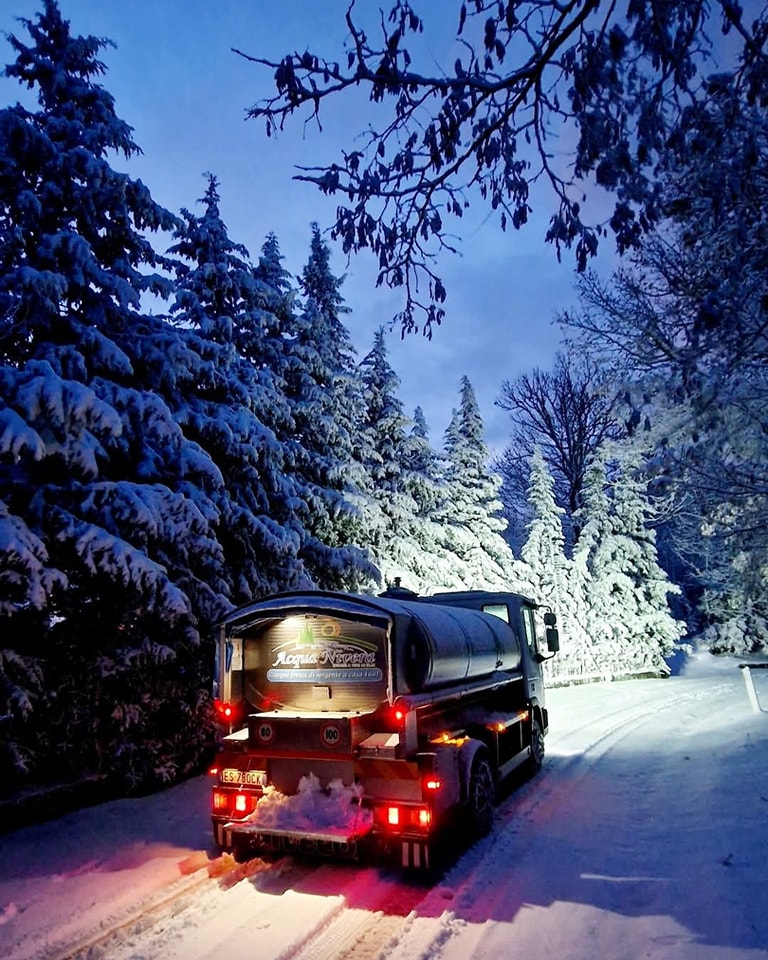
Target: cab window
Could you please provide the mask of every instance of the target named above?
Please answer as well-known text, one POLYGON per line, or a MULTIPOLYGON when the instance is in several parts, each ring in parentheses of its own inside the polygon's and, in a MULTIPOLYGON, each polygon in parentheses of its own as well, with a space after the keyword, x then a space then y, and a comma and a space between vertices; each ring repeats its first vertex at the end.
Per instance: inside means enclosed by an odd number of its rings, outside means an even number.
POLYGON ((527 644, 531 655, 534 659, 539 652, 536 631, 534 615, 534 611, 531 607, 523 606, 523 617, 527 644))
POLYGON ((506 604, 486 604, 482 606, 482 612, 496 617, 508 623, 509 623, 509 612, 506 604))

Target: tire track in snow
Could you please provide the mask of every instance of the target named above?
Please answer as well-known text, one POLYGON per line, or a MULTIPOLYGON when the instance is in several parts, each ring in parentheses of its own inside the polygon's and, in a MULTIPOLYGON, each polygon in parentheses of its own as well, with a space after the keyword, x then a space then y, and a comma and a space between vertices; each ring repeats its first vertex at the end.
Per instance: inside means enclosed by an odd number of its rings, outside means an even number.
MULTIPOLYGON (((258 956, 264 960, 292 957, 316 930, 326 925, 343 905, 339 896, 309 897, 300 892, 309 879, 323 877, 323 871, 333 871, 334 866, 296 861, 289 856, 270 862, 256 858, 234 867, 219 877, 217 883, 203 886, 194 900, 187 901, 179 911, 166 915, 148 926, 139 924, 129 931, 122 931, 107 945, 109 950, 80 956, 76 960, 97 960, 101 956, 114 960, 195 960, 222 955, 232 960, 253 956, 255 942, 259 945, 258 956)), ((329 890, 344 884, 332 876, 322 885, 329 890)))
POLYGON ((212 882, 208 873, 199 870, 160 893, 149 901, 144 900, 132 909, 95 928, 81 930, 62 941, 48 945, 41 956, 46 960, 85 960, 102 955, 110 944, 119 943, 133 931, 150 928, 153 924, 182 911, 189 902, 195 898, 204 887, 212 882))
POLYGON ((414 884, 403 879, 398 870, 394 870, 391 875, 384 874, 371 884, 370 878, 365 884, 363 896, 346 905, 346 909, 325 928, 317 932, 300 951, 280 960, 375 960, 401 937, 402 931, 428 893, 429 887, 414 884))
POLYGON ((223 955, 229 960, 250 960, 255 954, 262 960, 341 960, 347 956, 360 960, 376 957, 426 891, 424 887, 404 886, 398 876, 371 867, 344 865, 328 861, 300 861, 287 856, 271 864, 256 859, 239 866, 220 877, 217 884, 202 882, 195 898, 176 899, 175 906, 154 917, 146 913, 59 957, 54 960, 199 960, 223 955))

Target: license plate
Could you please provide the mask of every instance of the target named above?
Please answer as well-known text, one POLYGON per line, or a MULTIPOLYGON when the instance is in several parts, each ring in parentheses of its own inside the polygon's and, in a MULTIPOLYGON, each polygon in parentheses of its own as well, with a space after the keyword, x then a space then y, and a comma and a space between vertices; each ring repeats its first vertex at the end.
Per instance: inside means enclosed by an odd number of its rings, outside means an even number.
POLYGON ((221 778, 222 783, 225 783, 250 786, 258 786, 263 787, 267 785, 267 778, 266 771, 262 770, 243 770, 236 768, 223 768, 221 778))

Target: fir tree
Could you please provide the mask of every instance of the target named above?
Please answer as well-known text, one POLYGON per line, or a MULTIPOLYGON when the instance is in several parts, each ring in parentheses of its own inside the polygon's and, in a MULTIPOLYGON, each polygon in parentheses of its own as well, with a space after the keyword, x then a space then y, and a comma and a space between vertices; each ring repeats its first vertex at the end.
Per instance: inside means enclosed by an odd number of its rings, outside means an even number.
POLYGON ((287 470, 285 446, 276 435, 278 428, 286 432, 290 414, 282 392, 268 367, 257 362, 263 302, 269 298, 266 279, 257 284, 246 247, 231 241, 219 211, 220 200, 216 178, 209 174, 202 217, 182 210, 183 226, 178 228, 170 252, 185 258, 176 265, 178 291, 172 313, 205 361, 179 386, 177 416, 187 435, 195 439, 209 455, 221 473, 224 482, 214 499, 219 514, 216 529, 225 553, 227 577, 232 584, 232 601, 241 603, 266 593, 309 584, 298 554, 303 529, 297 516, 300 500, 294 476, 287 470), (247 342, 248 359, 237 351, 247 342))
POLYGON ((528 498, 533 518, 528 522, 527 539, 521 550, 521 557, 531 569, 538 587, 537 596, 540 601, 549 604, 558 610, 562 607, 565 591, 564 563, 565 559, 562 520, 565 510, 557 505, 554 494, 554 481, 546 466, 540 448, 536 447, 531 458, 528 498))
POLYGON ((429 428, 420 405, 414 412, 406 452, 409 488, 417 507, 418 517, 429 517, 437 512, 444 501, 446 494, 440 483, 440 458, 430 442, 429 428))
POLYGON ((307 510, 304 519, 306 534, 299 553, 316 583, 326 589, 353 589, 377 576, 363 549, 355 545, 361 538, 362 469, 354 454, 354 430, 362 415, 355 351, 341 317, 348 311, 340 294, 341 282, 330 270, 330 252, 314 223, 309 258, 299 281, 305 302, 302 310, 297 310, 283 336, 285 393, 291 409, 293 428, 290 443, 307 510))
POLYGON ((408 463, 410 424, 397 393, 399 380, 389 361, 383 329, 379 328, 374 337, 373 347, 359 364, 364 410, 359 437, 362 462, 366 470, 368 502, 366 509, 367 528, 366 541, 372 549, 383 581, 388 584, 397 576, 412 589, 421 590, 425 586, 419 575, 420 549, 414 534, 418 507, 411 492, 412 484, 408 463))
POLYGON ((562 619, 567 600, 567 578, 565 548, 562 520, 565 510, 555 502, 554 481, 545 462, 540 448, 536 447, 531 458, 528 491, 528 501, 531 511, 531 519, 527 525, 527 538, 521 549, 521 558, 529 571, 533 588, 533 595, 538 603, 550 606, 562 619))
POLYGON ((429 593, 438 589, 457 585, 455 556, 446 550, 444 525, 441 519, 447 508, 449 493, 442 481, 442 458, 432 446, 429 437, 429 430, 422 408, 416 407, 412 423, 403 451, 405 465, 404 482, 416 508, 411 530, 412 551, 409 563, 407 585, 418 592, 429 593))
POLYGON ((596 660, 605 675, 614 677, 649 673, 666 675, 669 671, 664 658, 672 654, 686 626, 671 615, 668 596, 679 593, 679 588, 671 583, 658 563, 654 532, 649 523, 651 512, 646 490, 647 484, 632 463, 614 465, 610 488, 606 484, 606 465, 603 452, 590 466, 585 479, 584 524, 574 557, 586 566, 590 576, 587 582, 587 607, 596 660))
POLYGON ((269 233, 263 243, 258 261, 253 270, 255 289, 252 305, 253 309, 248 311, 247 320, 239 329, 238 345, 241 353, 264 375, 274 377, 279 390, 283 390, 283 354, 281 340, 285 332, 290 329, 294 312, 297 306, 297 293, 291 274, 283 265, 283 258, 277 237, 274 233, 269 233))
POLYGON ((489 453, 484 440, 484 425, 470 380, 465 376, 461 380, 460 405, 453 413, 444 438, 445 461, 444 484, 449 496, 441 519, 444 526, 444 550, 453 555, 456 566, 456 581, 449 585, 477 589, 513 589, 519 573, 514 570, 514 556, 502 535, 506 525, 501 516, 502 505, 499 499, 500 478, 488 470, 489 453))
POLYGON ((558 656, 547 662, 547 671, 550 677, 582 677, 594 673, 594 661, 591 655, 584 604, 585 585, 581 575, 583 568, 568 559, 565 553, 565 542, 562 519, 566 511, 556 503, 554 482, 540 449, 536 446, 531 460, 528 499, 532 517, 527 526, 527 538, 521 550, 521 558, 531 579, 531 595, 540 604, 551 607, 558 617, 561 646, 558 656))
POLYGON ((145 231, 173 229, 177 220, 154 202, 145 185, 110 167, 109 155, 129 157, 138 151, 127 124, 116 116, 112 96, 96 81, 105 68, 97 57, 106 40, 72 36, 54 0, 44 0, 42 14, 24 23, 32 42, 9 37, 17 58, 5 72, 37 92, 38 110, 17 105, 0 110, 0 542, 0 576, 4 679, 2 780, 6 790, 28 777, 118 776, 125 782, 168 779, 196 763, 208 734, 201 708, 198 630, 226 608, 221 551, 211 529, 217 513, 212 497, 221 477, 205 452, 184 436, 165 399, 174 388, 176 366, 197 363, 174 329, 141 311, 142 294, 170 292, 145 231))

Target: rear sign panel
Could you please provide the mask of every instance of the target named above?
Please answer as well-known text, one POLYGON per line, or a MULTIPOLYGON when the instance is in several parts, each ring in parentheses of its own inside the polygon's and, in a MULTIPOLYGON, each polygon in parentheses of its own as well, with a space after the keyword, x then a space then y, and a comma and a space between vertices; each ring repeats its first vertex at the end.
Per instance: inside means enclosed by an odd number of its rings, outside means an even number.
MULTIPOLYGON (((278 707, 292 706, 304 710, 373 709, 386 695, 386 628, 373 623, 340 618, 325 614, 301 614, 266 623, 257 633, 245 640, 244 663, 248 686, 257 688, 263 699, 278 707)), ((329 741, 334 733, 329 730, 329 741)))
POLYGON ((383 678, 383 672, 377 661, 379 646, 375 639, 364 636, 373 629, 364 624, 348 623, 329 617, 314 617, 310 619, 289 618, 267 632, 271 647, 271 664, 267 671, 267 679, 274 683, 287 682, 293 683, 302 682, 317 684, 378 682, 383 678))

